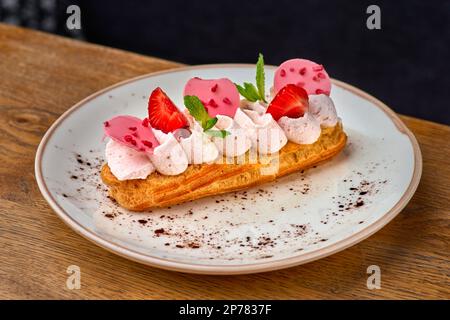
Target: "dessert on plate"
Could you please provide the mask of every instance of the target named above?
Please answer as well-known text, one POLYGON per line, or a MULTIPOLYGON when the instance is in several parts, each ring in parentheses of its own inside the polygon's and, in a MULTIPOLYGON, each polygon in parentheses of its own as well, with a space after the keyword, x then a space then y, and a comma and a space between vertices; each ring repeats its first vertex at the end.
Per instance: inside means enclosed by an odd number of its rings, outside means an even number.
POLYGON ((336 155, 344 148, 347 138, 330 95, 331 81, 323 66, 305 59, 291 59, 281 64, 275 71, 273 86, 267 94, 265 88, 264 60, 260 54, 256 67, 256 83, 235 84, 228 78, 210 79, 191 78, 185 85, 183 94, 184 108, 175 105, 168 95, 159 87, 154 89, 150 96, 148 104, 148 117, 142 119, 132 116, 118 116, 104 122, 104 134, 110 138, 106 146, 105 154, 107 163, 102 167, 101 178, 108 187, 110 195, 124 208, 135 211, 142 211, 156 207, 163 207, 218 194, 244 189, 274 180, 279 177, 313 166, 336 155))

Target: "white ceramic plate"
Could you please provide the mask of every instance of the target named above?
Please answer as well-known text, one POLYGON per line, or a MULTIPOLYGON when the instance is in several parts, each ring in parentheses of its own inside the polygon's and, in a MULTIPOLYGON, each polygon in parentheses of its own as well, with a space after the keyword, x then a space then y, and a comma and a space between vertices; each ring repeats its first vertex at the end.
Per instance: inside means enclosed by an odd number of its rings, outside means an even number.
MULTIPOLYGON (((419 182, 422 165, 420 149, 415 138, 393 111, 373 97, 345 83, 333 80, 332 96, 349 138, 347 146, 341 154, 330 161, 306 172, 294 174, 272 183, 242 192, 208 198, 146 213, 132 213, 120 208, 110 200, 99 178, 99 172, 103 161, 102 122, 120 113, 146 117, 148 94, 157 86, 162 87, 177 105, 181 105, 183 86, 190 77, 212 78, 228 77, 235 82, 253 81, 255 69, 253 65, 208 65, 184 68, 147 75, 123 82, 96 93, 75 105, 60 117, 44 136, 37 152, 35 166, 37 182, 44 197, 63 221, 80 234, 106 249, 125 257, 148 265, 179 271, 210 274, 235 274, 268 271, 305 263, 335 253, 361 241, 380 229, 398 214, 411 198, 419 182)), ((267 87, 272 85, 274 68, 266 67, 267 87)))

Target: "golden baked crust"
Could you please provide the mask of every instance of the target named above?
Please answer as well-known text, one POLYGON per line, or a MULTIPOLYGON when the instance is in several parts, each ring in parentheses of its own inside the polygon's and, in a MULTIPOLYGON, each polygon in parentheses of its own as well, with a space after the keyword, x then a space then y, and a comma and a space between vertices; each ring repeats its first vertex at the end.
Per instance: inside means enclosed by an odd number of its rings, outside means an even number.
POLYGON ((311 167, 334 156, 344 148, 347 138, 340 123, 334 127, 328 128, 322 128, 321 137, 312 145, 300 145, 289 142, 275 155, 265 157, 265 163, 250 163, 248 152, 239 164, 212 164, 190 165, 184 173, 174 176, 162 175, 156 172, 143 179, 120 181, 112 174, 106 163, 101 170, 101 177, 103 181, 109 188, 110 196, 116 200, 122 207, 134 211, 142 211, 156 207, 163 207, 201 198, 244 189, 267 182, 272 181, 281 176, 311 167), (274 172, 267 172, 277 167, 279 168, 274 172))

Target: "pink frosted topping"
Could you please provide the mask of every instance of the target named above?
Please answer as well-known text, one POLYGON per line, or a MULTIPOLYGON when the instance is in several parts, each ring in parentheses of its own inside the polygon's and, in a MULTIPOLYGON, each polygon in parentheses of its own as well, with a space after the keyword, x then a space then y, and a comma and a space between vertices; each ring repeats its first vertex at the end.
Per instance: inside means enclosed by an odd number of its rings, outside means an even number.
POLYGON ((154 135, 152 130, 147 121, 131 116, 118 116, 104 122, 104 131, 106 135, 115 141, 135 150, 143 152, 153 153, 153 149, 159 145, 157 140, 154 135))
POLYGON ((203 103, 211 117, 215 117, 217 115, 225 115, 233 118, 239 105, 240 99, 239 93, 231 80, 225 78, 205 80, 196 77, 189 80, 184 89, 184 96, 189 95, 197 96, 203 103))
POLYGON ((294 84, 304 88, 308 94, 324 94, 329 95, 331 90, 331 83, 328 75, 323 66, 309 60, 303 59, 292 59, 284 62, 276 69, 274 80, 274 88, 276 93, 288 84, 294 84))

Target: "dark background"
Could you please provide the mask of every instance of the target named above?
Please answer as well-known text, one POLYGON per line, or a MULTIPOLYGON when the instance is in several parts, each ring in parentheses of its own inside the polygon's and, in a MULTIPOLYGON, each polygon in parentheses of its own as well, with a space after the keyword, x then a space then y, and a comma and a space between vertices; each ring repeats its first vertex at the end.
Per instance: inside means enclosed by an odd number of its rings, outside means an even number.
POLYGON ((450 0, 434 1, 370 1, 258 0, 225 1, 203 0, 180 1, 110 0, 73 0, 0 0, 0 20, 97 43, 191 64, 230 62, 241 62, 254 63, 259 52, 263 52, 267 64, 278 64, 287 59, 295 57, 308 58, 324 65, 331 76, 357 86, 382 100, 397 112, 450 125, 450 0), (81 6, 82 30, 74 32, 65 29, 66 7, 71 4, 77 4, 81 6), (369 30, 366 26, 366 9, 371 3, 381 7, 381 30, 369 30))

